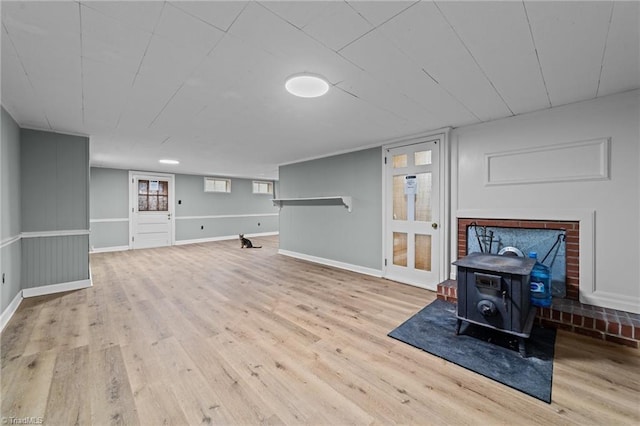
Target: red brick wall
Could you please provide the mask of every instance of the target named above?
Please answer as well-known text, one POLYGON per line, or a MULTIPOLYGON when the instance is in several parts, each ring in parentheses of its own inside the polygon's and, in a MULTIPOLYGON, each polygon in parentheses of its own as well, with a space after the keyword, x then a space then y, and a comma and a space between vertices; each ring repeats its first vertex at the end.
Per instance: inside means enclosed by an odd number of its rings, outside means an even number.
POLYGON ((527 220, 499 219, 488 219, 458 218, 458 259, 466 255, 467 240, 467 227, 473 223, 481 226, 544 229, 557 229, 566 231, 566 298, 573 300, 579 301, 579 222, 575 221, 549 221, 527 220))

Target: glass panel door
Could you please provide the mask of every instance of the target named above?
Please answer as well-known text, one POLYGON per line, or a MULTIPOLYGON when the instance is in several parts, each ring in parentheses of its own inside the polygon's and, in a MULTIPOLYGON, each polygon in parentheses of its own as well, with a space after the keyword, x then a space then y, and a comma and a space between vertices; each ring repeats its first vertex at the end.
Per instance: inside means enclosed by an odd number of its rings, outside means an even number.
POLYGON ((439 279, 438 263, 439 259, 437 249, 439 240, 438 217, 439 208, 438 203, 439 190, 438 185, 438 158, 439 140, 433 140, 428 142, 386 149, 387 158, 385 176, 385 238, 385 265, 384 276, 391 279, 435 290, 439 279))

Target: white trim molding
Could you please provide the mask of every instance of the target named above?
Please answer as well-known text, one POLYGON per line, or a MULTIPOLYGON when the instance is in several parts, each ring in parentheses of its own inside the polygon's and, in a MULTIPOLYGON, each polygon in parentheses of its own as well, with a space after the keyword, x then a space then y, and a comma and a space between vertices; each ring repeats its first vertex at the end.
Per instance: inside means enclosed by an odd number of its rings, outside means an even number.
POLYGON ((278 213, 258 213, 256 214, 239 214, 217 215, 191 216, 183 216, 175 217, 176 220, 190 220, 211 219, 236 218, 249 217, 257 217, 274 216, 278 216, 278 213))
POLYGON ((23 299, 22 291, 18 291, 18 292, 14 298, 0 316, 0 332, 4 330, 5 327, 13 316, 14 315, 23 299))
MULTIPOLYGON (((222 236, 203 238, 198 239, 182 240, 175 241, 175 245, 183 245, 201 243, 213 242, 218 241, 222 241, 238 239, 238 235, 229 235, 225 236, 222 236)), ((257 237, 268 236, 279 235, 279 232, 265 232, 262 233, 245 234, 245 237, 257 237)))
POLYGON ((92 282, 91 278, 70 282, 55 284, 45 285, 36 287, 26 288, 22 290, 22 297, 25 298, 46 295, 69 291, 83 289, 92 287, 92 282))
POLYGON ((21 240, 22 236, 21 234, 18 235, 6 238, 4 240, 0 241, 0 248, 3 248, 12 244, 16 242, 21 240))
POLYGON ((127 245, 122 246, 101 247, 97 248, 91 248, 90 253, 102 253, 109 252, 126 251, 130 249, 128 245, 127 245))
POLYGON ((490 153, 485 155, 485 182, 486 186, 576 181, 604 180, 609 179, 610 138, 601 138, 596 139, 531 148, 490 153), (578 157, 581 161, 575 161, 578 157))
POLYGON ((94 219, 90 219, 90 223, 102 223, 121 222, 128 222, 129 220, 129 218, 125 218, 127 217, 123 218, 114 218, 94 219))
POLYGON ((55 230, 53 231, 44 231, 26 232, 22 232, 21 235, 22 238, 40 238, 51 237, 70 236, 89 235, 91 230, 55 230))
POLYGON ((382 277, 382 271, 375 269, 328 259, 305 254, 281 249, 279 249, 277 253, 290 257, 315 263, 333 267, 350 271, 379 278, 382 277))

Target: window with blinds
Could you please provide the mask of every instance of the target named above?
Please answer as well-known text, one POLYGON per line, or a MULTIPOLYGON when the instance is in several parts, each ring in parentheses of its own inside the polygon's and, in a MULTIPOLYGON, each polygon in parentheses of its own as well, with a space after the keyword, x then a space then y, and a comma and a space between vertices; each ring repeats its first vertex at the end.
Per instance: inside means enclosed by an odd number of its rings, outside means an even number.
POLYGON ((204 192, 212 192, 231 193, 231 179, 226 179, 205 177, 204 180, 204 192))

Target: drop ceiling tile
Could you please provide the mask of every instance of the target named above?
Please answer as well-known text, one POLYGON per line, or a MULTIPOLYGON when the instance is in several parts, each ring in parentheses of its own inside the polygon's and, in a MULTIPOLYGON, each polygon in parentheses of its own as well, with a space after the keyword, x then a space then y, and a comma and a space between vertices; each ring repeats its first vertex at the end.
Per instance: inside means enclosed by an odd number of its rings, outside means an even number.
POLYGON ((194 17, 210 24, 223 31, 227 31, 237 17, 246 5, 247 1, 175 1, 170 4, 184 11, 194 17))
POLYGON ((204 50, 208 53, 224 36, 224 32, 200 20, 170 4, 164 8, 154 34, 159 35, 163 38, 171 41, 185 50, 193 50, 199 52, 204 50))
POLYGON ((390 42, 386 38, 379 30, 374 30, 341 51, 344 56, 379 80, 415 101, 427 110, 438 116, 441 121, 440 126, 456 126, 478 122, 480 121, 463 105, 446 91, 442 86, 432 79, 422 70, 421 66, 413 61, 390 42))
POLYGON ((358 75, 339 83, 338 87, 357 97, 363 101, 389 112, 408 122, 420 123, 423 129, 426 130, 442 126, 436 113, 428 110, 411 98, 386 85, 383 81, 377 80, 371 76, 365 71, 361 71, 358 75))
POLYGON ((83 1, 81 5, 96 10, 106 15, 116 19, 130 26, 149 32, 153 32, 162 11, 165 6, 165 2, 157 1, 83 1))
POLYGON ((83 94, 85 126, 89 126, 97 131, 103 131, 107 129, 115 128, 122 110, 127 101, 134 79, 134 73, 126 73, 115 67, 87 58, 83 58, 83 94))
POLYGON ((594 98, 596 94, 600 75, 601 63, 613 2, 525 2, 533 35, 539 56, 542 70, 551 101, 553 106, 594 98))
POLYGON ((156 80, 151 76, 139 75, 129 93, 127 101, 123 107, 119 118, 118 125, 120 129, 125 129, 132 132, 141 129, 148 129, 154 118, 158 115, 169 100, 179 88, 179 84, 170 85, 162 80, 156 80))
POLYGON ((483 121, 487 121, 512 115, 512 113, 481 70, 444 17, 433 3, 421 3, 410 8, 378 27, 394 44, 439 83, 442 87, 483 121))
POLYGON ((372 25, 353 9, 344 2, 333 2, 328 12, 323 16, 311 22, 302 30, 333 50, 338 51, 343 47, 372 29, 372 25))
POLYGON ((32 1, 2 1, 2 22, 8 29, 11 34, 14 31, 19 31, 42 37, 49 37, 54 36, 60 33, 71 33, 80 34, 79 4, 75 2, 32 1))
POLYGON ((520 2, 450 2, 444 1, 436 4, 462 40, 496 89, 514 113, 519 114, 544 108, 550 106, 540 71, 524 8, 520 2))
POLYGON ((45 129, 49 128, 44 111, 34 93, 30 83, 17 56, 3 54, 1 65, 1 73, 2 77, 1 82, 2 104, 12 116, 17 121, 19 125, 45 129))
POLYGON ((315 20, 327 14, 333 7, 336 2, 328 1, 305 1, 301 2, 291 1, 269 1, 259 2, 264 7, 296 27, 300 29, 304 28, 315 20))
POLYGON ((347 1, 348 4, 365 18, 369 22, 376 27, 416 3, 418 1, 357 1, 347 1))
POLYGON ((640 2, 615 2, 611 25, 607 40, 598 94, 600 96, 633 89, 640 87, 640 2))
POLYGON ((181 45, 177 44, 172 40, 164 38, 158 35, 154 35, 150 43, 140 67, 139 73, 171 86, 181 83, 188 79, 192 72, 200 65, 207 55, 207 49, 186 49, 181 45))
POLYGON ((129 26, 115 19, 96 11, 91 8, 82 6, 82 55, 87 58, 107 64, 111 67, 120 68, 124 72, 136 73, 152 35, 150 32, 129 26))

